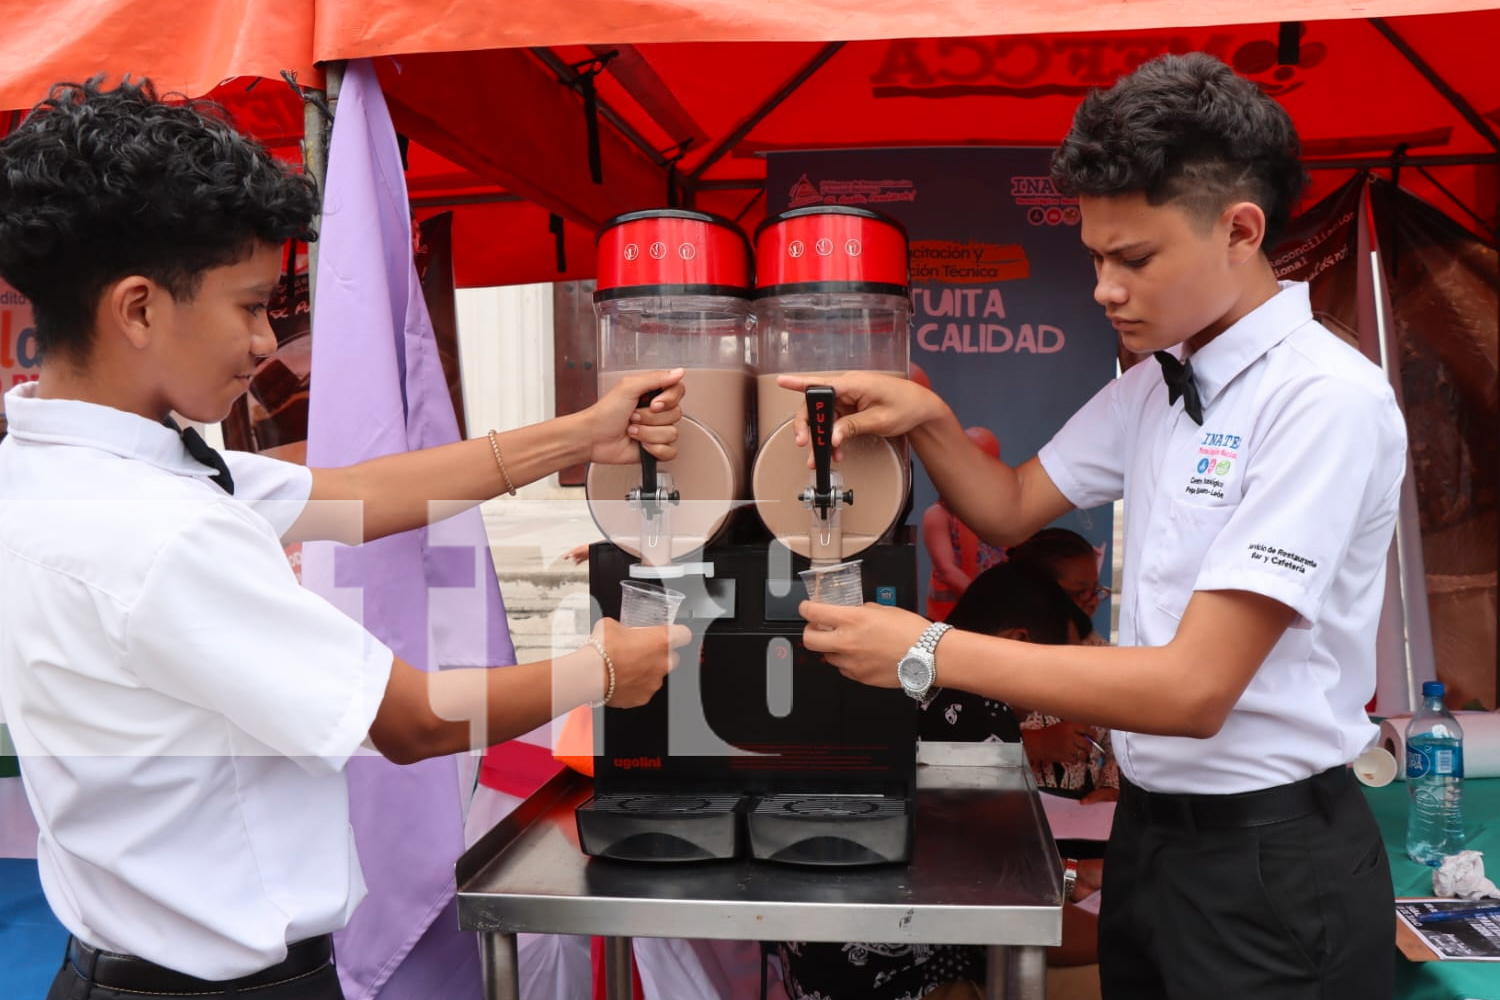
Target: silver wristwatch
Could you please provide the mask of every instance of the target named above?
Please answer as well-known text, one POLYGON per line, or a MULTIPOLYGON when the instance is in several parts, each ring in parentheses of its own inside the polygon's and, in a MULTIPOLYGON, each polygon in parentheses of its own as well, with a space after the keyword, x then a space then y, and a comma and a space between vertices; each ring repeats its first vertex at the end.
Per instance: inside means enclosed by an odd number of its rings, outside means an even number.
POLYGON ((940 639, 952 627, 941 622, 930 624, 917 641, 898 662, 897 673, 901 687, 914 699, 920 700, 925 697, 935 681, 935 649, 940 639))

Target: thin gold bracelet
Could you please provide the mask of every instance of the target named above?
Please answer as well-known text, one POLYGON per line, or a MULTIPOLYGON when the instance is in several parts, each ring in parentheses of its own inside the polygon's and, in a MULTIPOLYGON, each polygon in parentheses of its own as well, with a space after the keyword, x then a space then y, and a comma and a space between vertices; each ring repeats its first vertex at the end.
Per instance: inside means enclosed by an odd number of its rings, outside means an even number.
POLYGON ((509 495, 516 496, 517 492, 510 477, 497 441, 496 433, 493 429, 486 433, 498 467, 504 479, 509 495))
POLYGON ((604 696, 600 700, 589 702, 589 707, 594 708, 606 707, 615 692, 616 678, 614 665, 601 640, 591 635, 586 641, 586 644, 592 646, 600 655, 607 672, 607 686, 604 696))

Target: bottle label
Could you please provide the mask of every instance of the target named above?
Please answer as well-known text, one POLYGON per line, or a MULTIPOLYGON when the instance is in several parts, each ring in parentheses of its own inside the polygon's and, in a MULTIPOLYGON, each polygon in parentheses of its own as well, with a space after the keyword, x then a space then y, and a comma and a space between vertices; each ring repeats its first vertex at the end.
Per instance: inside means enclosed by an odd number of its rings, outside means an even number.
POLYGON ((1408 744, 1406 759, 1406 773, 1408 778, 1421 778, 1430 775, 1463 777, 1463 758, 1461 746, 1455 748, 1420 745, 1416 746, 1408 744))

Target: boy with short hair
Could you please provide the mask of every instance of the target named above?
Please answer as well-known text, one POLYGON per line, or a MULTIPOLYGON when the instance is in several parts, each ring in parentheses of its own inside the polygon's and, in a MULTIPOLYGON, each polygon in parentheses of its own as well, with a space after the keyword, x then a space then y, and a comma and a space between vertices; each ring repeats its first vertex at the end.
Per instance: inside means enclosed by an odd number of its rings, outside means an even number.
MULTIPOLYGON (((1405 460, 1405 426, 1383 372, 1313 320, 1305 284, 1278 284, 1267 257, 1303 189, 1295 129, 1281 106, 1211 56, 1163 56, 1084 100, 1052 167, 1058 190, 1079 197, 1082 241, 1097 271, 1095 295, 1129 351, 1156 353, 1159 364, 1139 364, 1096 394, 1035 457, 1014 469, 978 453, 942 400, 914 384, 863 373, 833 379, 841 409, 833 444, 857 433, 908 435, 941 494, 962 520, 991 543, 1014 544, 1066 512, 1124 498, 1126 561, 1118 648, 1047 648, 955 632, 936 646, 936 683, 1112 728, 1124 780, 1105 871, 1100 931, 1101 974, 1106 998, 1391 997, 1395 929, 1390 876, 1379 831, 1347 766, 1377 733, 1363 710, 1375 685, 1374 642, 1405 460)), ((908 611, 803 604, 807 644, 852 678, 890 688, 924 675, 896 667, 930 625, 908 611)))
POLYGON ((276 342, 265 313, 287 238, 313 239, 316 187, 233 130, 211 104, 160 100, 148 82, 105 89, 97 81, 59 85, 0 146, 0 274, 32 301, 42 361, 40 380, 7 393, 8 438, 0 445, 0 693, 40 832, 37 861, 50 906, 73 936, 48 1000, 147 995, 252 996, 262 1000, 336 1000, 341 994, 329 943, 365 893, 349 823, 344 764, 364 741, 399 763, 470 749, 472 730, 484 744, 523 733, 585 701, 640 705, 658 689, 686 629, 625 629, 606 619, 581 650, 538 664, 426 673, 398 659, 360 625, 296 582, 282 548, 290 540, 325 538, 354 543, 426 525, 430 499, 475 504, 578 461, 631 462, 640 443, 664 460, 674 456, 681 372, 655 372, 628 379, 588 410, 511 432, 335 469, 311 469, 251 454, 219 454, 172 423, 172 413, 201 423, 221 420, 276 342), (637 408, 639 395, 664 389, 649 407, 637 408))

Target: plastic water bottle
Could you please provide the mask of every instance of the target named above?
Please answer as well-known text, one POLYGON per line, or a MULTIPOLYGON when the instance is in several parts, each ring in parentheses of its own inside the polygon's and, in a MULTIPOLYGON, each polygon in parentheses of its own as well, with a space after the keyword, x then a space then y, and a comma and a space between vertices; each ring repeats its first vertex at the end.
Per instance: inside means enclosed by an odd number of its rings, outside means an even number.
POLYGON ((1444 857, 1462 850, 1465 842, 1462 812, 1462 782, 1463 768, 1462 729, 1444 704, 1445 689, 1441 682, 1430 681, 1423 684, 1423 702, 1406 729, 1406 778, 1409 796, 1409 804, 1406 853, 1415 862, 1437 867, 1444 857))

